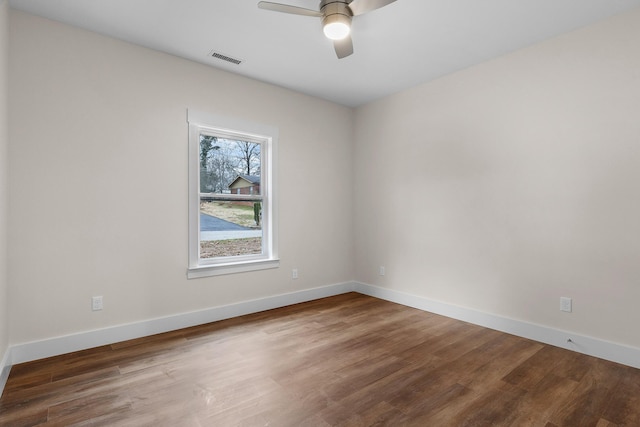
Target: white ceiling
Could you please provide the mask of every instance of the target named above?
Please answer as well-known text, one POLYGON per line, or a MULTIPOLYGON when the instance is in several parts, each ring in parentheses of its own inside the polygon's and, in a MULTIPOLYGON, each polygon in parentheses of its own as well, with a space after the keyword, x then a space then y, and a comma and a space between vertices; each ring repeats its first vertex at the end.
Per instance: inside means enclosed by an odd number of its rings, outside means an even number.
MULTIPOLYGON (((436 78, 640 6, 639 0, 399 0, 383 8, 354 18, 353 29, 354 55, 338 60, 331 44, 323 35, 318 18, 279 13, 258 9, 256 0, 11 0, 10 5, 14 8, 120 39, 349 106, 356 106, 436 78), (241 65, 233 65, 208 56, 212 50, 243 60, 241 65)), ((282 0, 283 3, 314 9, 318 8, 319 0, 282 0)))

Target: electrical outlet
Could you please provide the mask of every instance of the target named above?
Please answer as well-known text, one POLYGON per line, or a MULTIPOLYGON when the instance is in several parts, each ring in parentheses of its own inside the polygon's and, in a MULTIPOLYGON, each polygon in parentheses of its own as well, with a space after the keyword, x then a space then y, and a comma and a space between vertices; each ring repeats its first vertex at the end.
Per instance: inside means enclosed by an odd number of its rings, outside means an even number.
POLYGON ((572 312, 572 299, 567 297, 560 297, 560 310, 564 312, 572 312))
POLYGON ((98 311, 103 309, 103 296, 96 296, 92 297, 92 311, 98 311))
POLYGON ((295 267, 292 271, 292 279, 298 279, 299 275, 298 277, 298 269, 296 268, 295 267))
POLYGON ((381 276, 385 276, 386 270, 385 272, 385 268, 384 266, 380 266, 379 269, 379 275, 381 276))

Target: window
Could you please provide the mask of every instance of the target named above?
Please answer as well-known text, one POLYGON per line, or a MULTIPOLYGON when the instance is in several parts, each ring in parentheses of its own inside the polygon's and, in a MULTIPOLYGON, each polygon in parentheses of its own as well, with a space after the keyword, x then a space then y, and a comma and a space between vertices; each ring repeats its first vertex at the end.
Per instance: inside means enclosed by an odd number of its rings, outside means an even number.
POLYGON ((193 278, 278 267, 274 166, 277 141, 277 129, 240 120, 209 115, 188 110, 189 134, 189 262, 188 277, 193 278))

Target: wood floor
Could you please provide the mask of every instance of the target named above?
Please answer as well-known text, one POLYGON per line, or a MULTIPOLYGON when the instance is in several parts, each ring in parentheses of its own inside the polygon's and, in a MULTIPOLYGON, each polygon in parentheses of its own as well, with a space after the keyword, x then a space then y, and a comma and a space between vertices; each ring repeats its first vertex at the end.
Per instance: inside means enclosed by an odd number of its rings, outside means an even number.
POLYGON ((67 426, 71 425, 112 426, 436 426, 640 426, 640 370, 612 363, 355 293, 351 293, 294 306, 14 366, 0 402, 0 426, 67 426))

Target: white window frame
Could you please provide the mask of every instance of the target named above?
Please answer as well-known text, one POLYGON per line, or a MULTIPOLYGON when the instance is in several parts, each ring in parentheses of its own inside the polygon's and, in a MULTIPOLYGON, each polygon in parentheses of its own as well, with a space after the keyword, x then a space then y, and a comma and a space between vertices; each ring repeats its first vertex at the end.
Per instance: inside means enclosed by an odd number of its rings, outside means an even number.
MULTIPOLYGON (((271 126, 254 123, 239 119, 209 114, 189 109, 187 113, 187 120, 189 129, 189 263, 187 274, 188 279, 275 268, 279 267, 277 237, 276 168, 278 129, 271 126), (262 254, 258 254, 204 259, 200 259, 200 137, 202 133, 221 137, 260 143, 262 160, 261 175, 262 221, 262 254)), ((229 198, 241 200, 256 197, 249 195, 228 194, 229 198)))

